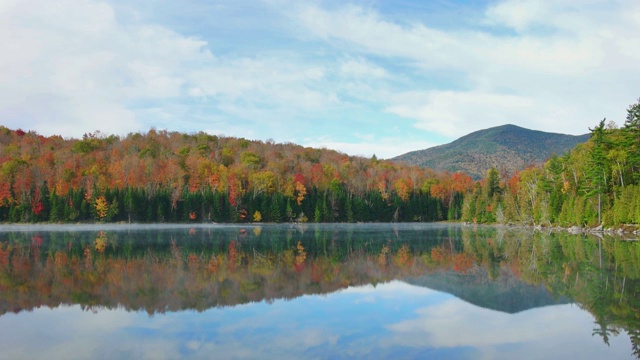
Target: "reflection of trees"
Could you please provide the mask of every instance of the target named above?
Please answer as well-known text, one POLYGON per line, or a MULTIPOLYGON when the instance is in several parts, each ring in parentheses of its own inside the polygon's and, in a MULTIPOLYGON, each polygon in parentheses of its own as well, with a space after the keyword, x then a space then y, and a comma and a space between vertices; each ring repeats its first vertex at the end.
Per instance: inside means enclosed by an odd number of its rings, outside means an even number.
POLYGON ((608 327, 608 323, 604 319, 600 319, 596 321, 596 323, 599 327, 595 329, 594 328, 592 335, 598 335, 602 337, 604 342, 607 346, 611 345, 609 343, 609 339, 610 335, 614 335, 615 336, 619 335, 619 330, 617 329, 611 329, 608 327))
POLYGON ((8 234, 0 245, 0 312, 28 310, 35 307, 74 303, 91 309, 120 307, 152 313, 188 309, 204 310, 213 307, 284 298, 289 299, 306 294, 329 293, 351 285, 374 284, 399 278, 416 277, 433 272, 449 272, 470 278, 481 269, 491 279, 498 280, 508 275, 530 284, 545 287, 556 297, 570 297, 595 317, 593 335, 599 335, 607 345, 611 337, 626 332, 630 337, 635 355, 639 356, 640 332, 640 302, 638 294, 640 274, 640 247, 638 243, 566 234, 552 234, 492 228, 444 228, 438 232, 402 231, 341 231, 300 228, 274 230, 267 226, 258 231, 229 230, 216 232, 204 229, 180 232, 86 233, 8 234))
MULTIPOLYGON (((76 303, 88 307, 103 306, 107 308, 121 306, 133 310, 145 310, 150 313, 188 309, 204 310, 211 307, 234 305, 253 301, 272 300, 279 298, 292 298, 306 294, 332 292, 348 286, 382 282, 409 275, 414 275, 428 268, 429 262, 414 260, 421 250, 410 246, 408 242, 373 234, 343 238, 337 232, 292 230, 278 233, 263 231, 233 231, 206 234, 190 231, 189 235, 150 233, 129 235, 120 233, 74 234, 48 234, 42 245, 34 246, 27 235, 11 234, 8 241, 0 243, 0 290, 3 294, 0 303, 0 312, 27 310, 39 306, 56 306, 63 303, 76 303), (385 257, 384 263, 378 263, 383 252, 385 257)), ((417 241, 416 244, 432 244, 425 241, 417 241)))
POLYGON ((485 264, 488 268, 509 266, 523 280, 532 284, 544 285, 556 296, 566 296, 575 300, 580 307, 590 312, 594 317, 596 326, 593 330, 593 335, 601 336, 605 344, 609 344, 610 336, 616 336, 624 331, 628 333, 632 343, 634 356, 639 357, 640 305, 640 246, 638 242, 622 241, 592 236, 571 235, 566 233, 552 234, 544 234, 540 232, 514 231, 491 228, 467 228, 463 233, 465 252, 470 251, 480 261, 494 262, 494 265, 485 264), (503 239, 498 242, 486 239, 503 239))
POLYGON ((634 328, 634 329, 627 330, 631 340, 633 355, 637 357, 635 358, 640 358, 640 329, 638 328, 634 328))

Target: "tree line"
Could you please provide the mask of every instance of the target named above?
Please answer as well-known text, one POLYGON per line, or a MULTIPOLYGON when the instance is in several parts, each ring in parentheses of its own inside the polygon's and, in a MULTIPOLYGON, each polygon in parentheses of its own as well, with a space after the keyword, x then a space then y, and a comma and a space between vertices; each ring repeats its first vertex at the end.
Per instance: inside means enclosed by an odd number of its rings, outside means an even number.
POLYGON ((488 223, 515 223, 533 225, 588 226, 619 226, 627 224, 640 224, 640 101, 628 108, 625 123, 620 127, 611 121, 602 120, 590 130, 590 140, 576 147, 564 156, 553 156, 541 166, 534 166, 523 170, 505 180, 496 169, 489 170, 485 178, 474 185, 474 189, 465 197, 462 209, 462 219, 469 222, 488 223))
POLYGON ((145 134, 133 133, 123 137, 98 133, 85 134, 82 139, 64 139, 59 136, 46 137, 31 131, 16 130, 0 127, 0 222, 79 222, 92 221, 125 222, 345 222, 436 221, 460 218, 463 195, 473 186, 471 178, 462 173, 450 174, 379 160, 374 156, 370 158, 351 156, 332 150, 308 148, 293 144, 256 141, 239 138, 213 136, 202 132, 193 134, 152 130, 145 134))
POLYGON ((210 135, 202 132, 191 134, 152 130, 146 133, 131 133, 123 137, 98 133, 85 134, 82 139, 68 139, 0 127, 0 222, 75 222, 94 221, 127 222, 365 222, 461 220, 478 223, 512 223, 532 225, 589 226, 615 226, 640 222, 640 102, 629 106, 625 123, 620 127, 604 119, 591 129, 590 140, 562 156, 553 155, 545 164, 529 167, 509 177, 492 168, 483 180, 475 182, 465 173, 447 173, 371 158, 347 155, 333 150, 309 148, 289 143, 276 143, 210 135))

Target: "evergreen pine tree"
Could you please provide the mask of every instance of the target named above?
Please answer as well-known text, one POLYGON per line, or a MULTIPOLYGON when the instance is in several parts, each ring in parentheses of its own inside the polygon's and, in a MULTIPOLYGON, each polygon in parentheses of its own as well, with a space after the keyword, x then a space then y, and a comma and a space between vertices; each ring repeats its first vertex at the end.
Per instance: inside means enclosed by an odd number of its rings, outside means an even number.
POLYGON ((598 224, 602 224, 602 210, 603 196, 606 192, 607 187, 606 152, 605 126, 605 118, 595 128, 590 129, 593 146, 590 150, 588 156, 588 163, 586 171, 587 184, 586 193, 586 197, 597 197, 597 218, 598 224))
POLYGON ((630 106, 627 111, 627 115, 623 129, 623 135, 624 143, 623 145, 627 153, 627 160, 630 166, 633 178, 636 183, 640 180, 640 98, 637 103, 630 106))

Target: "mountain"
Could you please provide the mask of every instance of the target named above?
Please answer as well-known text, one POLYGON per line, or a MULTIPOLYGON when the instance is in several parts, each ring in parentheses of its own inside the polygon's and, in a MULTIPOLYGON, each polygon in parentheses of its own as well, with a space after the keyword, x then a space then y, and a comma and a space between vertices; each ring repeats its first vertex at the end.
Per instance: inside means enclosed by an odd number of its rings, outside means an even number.
POLYGON ((463 171, 475 179, 483 178, 491 167, 495 167, 502 173, 512 174, 533 164, 541 164, 553 154, 562 155, 580 143, 587 142, 589 134, 577 136, 545 132, 528 129, 509 124, 474 132, 460 138, 448 144, 411 152, 389 159, 392 161, 452 172, 463 171))

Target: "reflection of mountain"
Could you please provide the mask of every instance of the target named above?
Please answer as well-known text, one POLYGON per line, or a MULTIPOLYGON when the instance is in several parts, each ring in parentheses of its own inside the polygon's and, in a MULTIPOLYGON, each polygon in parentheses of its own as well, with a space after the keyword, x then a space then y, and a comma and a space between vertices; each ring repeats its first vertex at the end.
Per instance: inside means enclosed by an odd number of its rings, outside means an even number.
POLYGON ((409 284, 426 287, 439 291, 446 292, 474 305, 511 314, 535 308, 552 305, 570 303, 571 301, 565 297, 554 298, 542 284, 537 286, 525 283, 517 278, 509 269, 503 269, 497 279, 489 279, 487 271, 483 268, 475 268, 467 274, 462 274, 450 271, 444 272, 438 272, 424 276, 403 279, 409 284))

